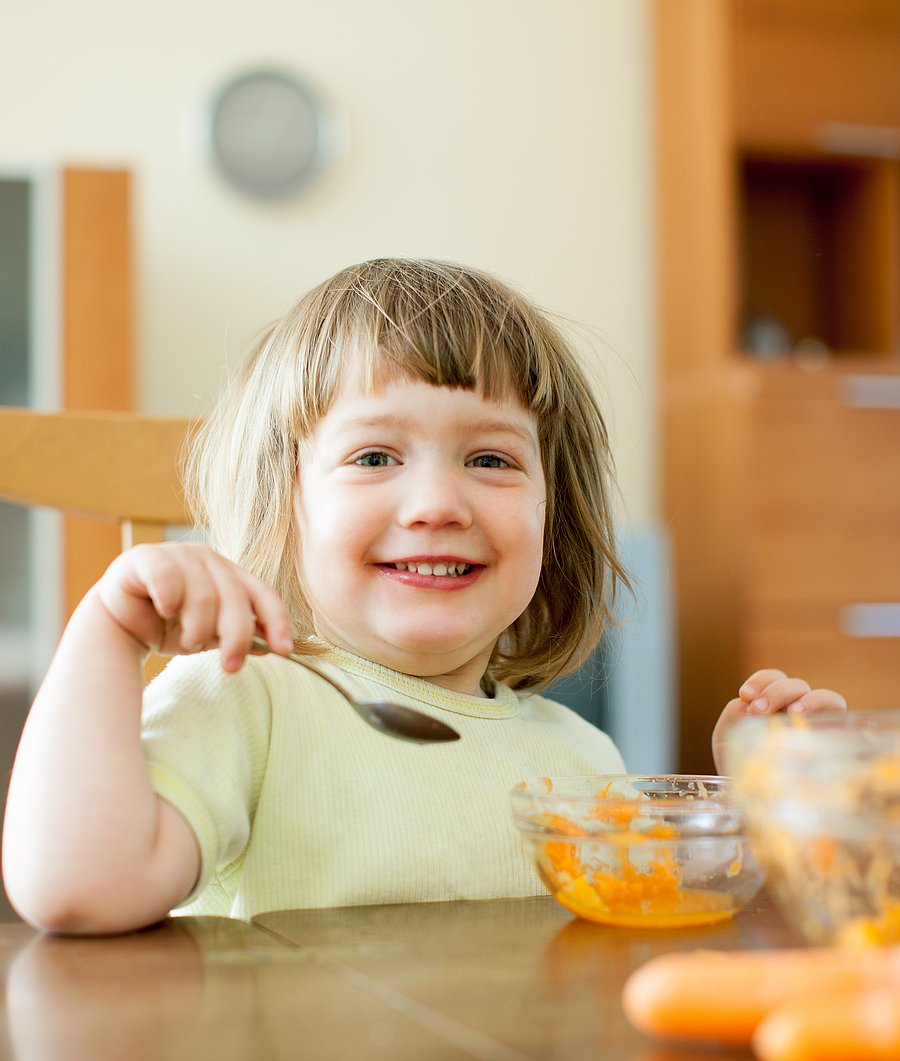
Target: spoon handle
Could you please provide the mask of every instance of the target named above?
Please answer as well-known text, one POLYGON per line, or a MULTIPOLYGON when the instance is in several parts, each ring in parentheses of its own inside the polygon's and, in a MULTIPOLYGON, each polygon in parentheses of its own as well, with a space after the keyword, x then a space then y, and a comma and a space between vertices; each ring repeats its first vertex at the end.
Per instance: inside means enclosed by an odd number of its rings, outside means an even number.
MULTIPOLYGON (((307 668, 336 689, 359 716, 369 725, 385 735, 417 743, 438 743, 459 740, 459 732, 437 719, 407 706, 396 704, 386 700, 360 701, 351 696, 341 684, 318 668, 307 668)), ((271 653, 278 655, 261 636, 254 636, 251 641, 251 650, 261 654, 271 653)), ((307 666, 307 660, 297 653, 289 653, 284 657, 303 666, 307 666)))
MULTIPOLYGON (((319 677, 334 688, 355 707, 357 702, 335 679, 318 669, 308 668, 319 677)), ((251 640, 251 648, 254 653, 280 655, 268 643, 265 639, 255 634, 251 640)), ((283 656, 303 666, 307 666, 306 659, 297 653, 291 652, 283 656)))

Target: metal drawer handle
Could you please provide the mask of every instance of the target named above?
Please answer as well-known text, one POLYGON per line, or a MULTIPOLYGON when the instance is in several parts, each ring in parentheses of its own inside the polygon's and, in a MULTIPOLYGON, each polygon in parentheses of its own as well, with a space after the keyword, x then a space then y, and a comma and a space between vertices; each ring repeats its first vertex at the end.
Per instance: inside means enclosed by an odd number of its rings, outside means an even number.
POLYGON ((840 381, 840 397, 845 405, 856 408, 887 409, 900 409, 900 376, 884 375, 870 375, 854 374, 843 377, 840 381))
POLYGON ((843 632, 851 637, 890 638, 900 638, 900 603, 851 604, 840 610, 840 625, 843 632))

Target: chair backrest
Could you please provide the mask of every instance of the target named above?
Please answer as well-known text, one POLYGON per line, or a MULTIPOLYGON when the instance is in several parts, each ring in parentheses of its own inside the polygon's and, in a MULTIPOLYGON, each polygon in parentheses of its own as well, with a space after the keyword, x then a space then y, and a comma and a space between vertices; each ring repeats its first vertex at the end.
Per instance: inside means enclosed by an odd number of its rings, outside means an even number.
MULTIPOLYGON (((28 409, 0 407, 0 499, 22 505, 46 507, 74 515, 117 523, 120 528, 120 547, 164 540, 166 528, 190 523, 179 474, 180 454, 195 422, 185 418, 163 418, 131 413, 40 412, 28 409)), ((148 677, 162 668, 159 659, 148 663, 148 677)), ((110 546, 115 556, 115 541, 110 546)))
POLYGON ((122 527, 122 546, 163 539, 166 527, 190 523, 178 471, 180 454, 193 422, 187 419, 152 417, 131 413, 38 412, 30 409, 0 407, 0 499, 31 506, 44 506, 76 514, 115 521, 122 527))

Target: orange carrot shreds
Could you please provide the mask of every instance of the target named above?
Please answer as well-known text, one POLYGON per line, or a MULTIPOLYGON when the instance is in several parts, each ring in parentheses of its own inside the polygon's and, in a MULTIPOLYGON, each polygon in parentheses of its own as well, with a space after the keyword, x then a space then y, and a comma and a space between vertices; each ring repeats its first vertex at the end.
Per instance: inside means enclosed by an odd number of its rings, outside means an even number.
POLYGON ((900 789, 900 756, 889 755, 887 756, 880 756, 872 762, 872 775, 878 785, 883 789, 893 793, 900 789))
POLYGON ((808 862, 817 870, 824 873, 829 873, 834 869, 837 858, 837 846, 834 838, 825 835, 813 838, 809 843, 807 849, 808 862))
POLYGON ((578 825, 561 815, 551 814, 547 814, 541 817, 541 823, 545 826, 548 831, 567 836, 584 837, 588 835, 587 831, 582 827, 578 825))
POLYGON ((866 988, 803 996, 776 1006, 757 1028, 752 1041, 756 1056, 763 1061, 894 1061, 900 1057, 900 982, 891 986, 866 988))
MULTIPOLYGON (((562 840, 557 841, 548 841, 544 844, 539 858, 552 880, 561 877, 566 880, 579 875, 583 872, 578 852, 578 845, 562 840)), ((562 836, 583 837, 588 835, 586 830, 560 815, 548 814, 542 818, 542 823, 548 831, 562 836)))
MULTIPOLYGON (((623 1010, 631 1023, 642 1032, 659 1038, 747 1046, 760 1022, 778 1006, 807 996, 818 997, 825 992, 849 993, 890 982, 900 984, 900 947, 852 951, 826 947, 798 949, 733 952, 698 951, 666 954, 652 959, 635 971, 626 982, 622 997, 623 1010)), ((844 1061, 857 1055, 844 1054, 844 1061)))
POLYGON ((642 831, 642 835, 654 839, 677 839, 679 835, 675 827, 670 825, 659 824, 642 831))
POLYGON ((543 852, 548 862, 551 873, 555 878, 562 877, 566 879, 583 875, 583 869, 577 850, 577 845, 563 841, 546 843, 543 852))
POLYGON ((888 906, 877 916, 856 918, 850 921, 839 930, 835 942, 840 946, 876 946, 900 944, 900 902, 888 906))
POLYGON ((646 870, 637 870, 630 861, 625 861, 617 872, 596 872, 592 875, 591 882, 604 904, 614 909, 632 912, 637 912, 662 900, 671 899, 679 890, 681 883, 681 874, 676 862, 664 856, 651 862, 646 870))
POLYGON ((604 915, 608 915, 609 911, 585 876, 581 874, 563 885, 555 893, 556 899, 564 906, 577 916, 590 921, 604 920, 604 915))
POLYGON ((612 825, 625 825, 629 823, 640 814, 642 809, 633 800, 620 797, 609 797, 600 802, 589 811, 589 816, 594 819, 606 822, 612 825))

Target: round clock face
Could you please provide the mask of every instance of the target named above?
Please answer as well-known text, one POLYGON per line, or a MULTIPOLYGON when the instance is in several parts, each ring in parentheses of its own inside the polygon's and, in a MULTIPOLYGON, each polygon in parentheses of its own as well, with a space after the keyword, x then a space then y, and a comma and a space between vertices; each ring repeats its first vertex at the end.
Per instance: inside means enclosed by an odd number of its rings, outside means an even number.
POLYGON ((260 70, 240 75, 227 83, 212 103, 209 131, 210 150, 216 167, 225 179, 240 191, 259 198, 280 199, 297 191, 307 182, 318 167, 323 149, 323 127, 319 105, 313 93, 298 79, 278 71, 260 70))

